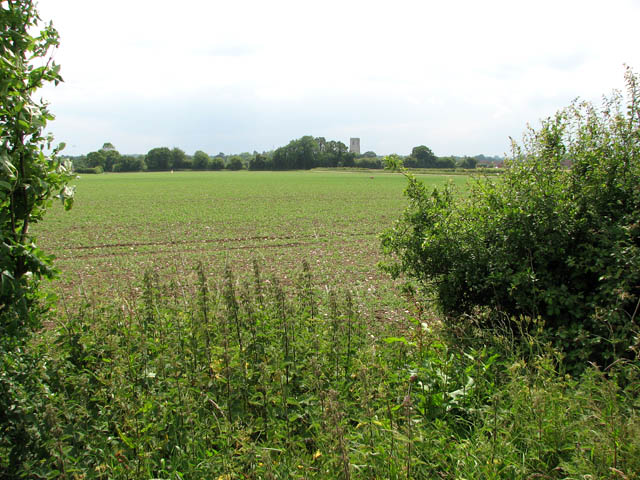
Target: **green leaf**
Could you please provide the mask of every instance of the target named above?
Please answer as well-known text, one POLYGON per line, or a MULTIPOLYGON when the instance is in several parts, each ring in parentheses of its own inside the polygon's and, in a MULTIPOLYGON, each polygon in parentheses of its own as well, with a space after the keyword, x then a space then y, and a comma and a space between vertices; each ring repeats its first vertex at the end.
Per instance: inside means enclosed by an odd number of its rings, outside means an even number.
POLYGON ((402 343, 409 346, 414 345, 414 342, 412 342, 408 341, 405 337, 388 337, 382 340, 384 341, 384 342, 389 344, 396 343, 402 343))
POLYGON ((120 427, 116 427, 118 434, 121 439, 129 448, 134 449, 135 445, 132 439, 125 435, 119 428, 120 427))

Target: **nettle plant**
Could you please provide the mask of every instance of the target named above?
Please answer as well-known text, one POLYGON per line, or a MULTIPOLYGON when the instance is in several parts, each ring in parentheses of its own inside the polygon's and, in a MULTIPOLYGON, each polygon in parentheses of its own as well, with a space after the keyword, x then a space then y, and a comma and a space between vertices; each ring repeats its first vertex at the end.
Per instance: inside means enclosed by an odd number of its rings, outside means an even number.
MULTIPOLYGON (((640 94, 637 75, 628 68, 625 75, 628 96, 617 92, 604 100, 600 109, 588 102, 575 102, 542 123, 539 129, 528 129, 521 144, 513 143, 513 153, 501 178, 480 178, 475 181, 468 196, 455 195, 451 188, 430 191, 406 170, 408 207, 394 227, 383 235, 382 244, 390 259, 383 267, 396 276, 403 274, 417 281, 423 291, 433 296, 442 313, 452 320, 473 314, 481 326, 487 328, 506 327, 520 335, 530 326, 539 326, 552 342, 565 352, 568 366, 579 370, 589 361, 607 364, 621 357, 632 357, 637 344, 640 290, 640 94)), ((403 169, 396 159, 390 158, 388 164, 403 169)))
POLYGON ((66 185, 72 177, 70 167, 59 159, 58 154, 63 145, 52 149, 52 136, 43 134, 47 122, 54 119, 45 102, 33 100, 33 95, 46 83, 60 83, 59 66, 53 62, 50 52, 58 46, 58 33, 49 23, 33 36, 41 22, 33 1, 0 1, 0 236, 0 338, 10 345, 29 331, 29 327, 37 326, 38 318, 33 307, 39 278, 53 275, 51 259, 37 248, 29 231, 31 225, 41 220, 45 211, 54 197, 60 198, 66 208, 71 208, 74 191, 66 185))

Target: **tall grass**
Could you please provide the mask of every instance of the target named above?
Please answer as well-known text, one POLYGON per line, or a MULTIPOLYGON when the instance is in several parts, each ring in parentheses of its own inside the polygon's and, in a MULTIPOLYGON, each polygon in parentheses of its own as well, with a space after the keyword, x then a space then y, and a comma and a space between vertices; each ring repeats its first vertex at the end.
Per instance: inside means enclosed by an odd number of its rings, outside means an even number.
POLYGON ((2 432, 0 472, 4 477, 57 478, 190 478, 321 479, 494 478, 638 478, 640 470, 639 372, 638 363, 619 364, 604 373, 592 367, 580 379, 563 375, 561 359, 543 344, 525 354, 515 351, 502 334, 467 330, 454 339, 428 316, 418 302, 402 324, 370 317, 357 292, 324 290, 315 285, 307 262, 286 281, 265 275, 254 262, 253 278, 237 278, 229 267, 221 278, 209 278, 205 266, 197 264, 192 277, 166 283, 158 273, 146 273, 136 294, 125 295, 107 307, 90 303, 60 319, 59 327, 33 347, 29 372, 44 379, 44 390, 29 390, 28 382, 9 383, 24 366, 6 364, 0 385, 17 399, 15 408, 28 411, 20 445, 7 443, 8 432, 2 432))

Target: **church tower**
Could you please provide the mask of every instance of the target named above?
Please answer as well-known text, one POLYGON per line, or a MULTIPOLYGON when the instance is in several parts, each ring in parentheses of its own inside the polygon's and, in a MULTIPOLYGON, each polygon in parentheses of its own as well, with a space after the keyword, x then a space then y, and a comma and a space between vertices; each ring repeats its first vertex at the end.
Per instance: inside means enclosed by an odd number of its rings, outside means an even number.
POLYGON ((350 138, 350 143, 349 152, 351 153, 355 153, 356 155, 360 155, 360 138, 350 138))

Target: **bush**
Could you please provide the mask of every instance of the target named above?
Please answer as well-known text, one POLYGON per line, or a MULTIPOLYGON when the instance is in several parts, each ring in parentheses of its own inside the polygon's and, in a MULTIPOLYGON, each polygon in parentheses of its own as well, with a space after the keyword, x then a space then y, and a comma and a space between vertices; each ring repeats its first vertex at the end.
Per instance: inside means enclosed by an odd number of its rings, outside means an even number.
POLYGON ((382 169, 382 163, 380 159, 367 157, 363 157, 355 160, 355 167, 359 168, 378 169, 382 169))
POLYGON ((230 160, 229 164, 225 167, 230 170, 234 170, 234 171, 243 169, 243 164, 242 159, 238 156, 232 156, 230 160))
POLYGON ((178 294, 175 280, 149 270, 125 303, 117 296, 103 304, 88 303, 55 315, 59 328, 44 330, 28 353, 0 357, 0 417, 10 428, 0 432, 0 478, 181 478, 432 479, 628 478, 637 480, 640 469, 640 419, 636 408, 640 389, 640 370, 632 362, 619 362, 605 373, 591 366, 581 378, 571 378, 556 370, 559 358, 531 337, 540 354, 523 363, 510 352, 508 339, 487 331, 473 331, 472 348, 460 349, 460 338, 451 343, 438 325, 432 327, 420 304, 408 305, 407 315, 382 323, 372 315, 379 309, 366 307, 360 292, 332 291, 317 282, 306 261, 298 271, 287 271, 288 287, 253 263, 253 278, 226 268, 223 276, 211 276, 200 263, 178 294))
POLYGON ((407 173, 410 204, 397 225, 383 236, 383 249, 396 259, 385 268, 396 276, 404 273, 418 282, 425 292, 432 294, 442 312, 451 318, 488 309, 492 314, 483 316, 485 327, 520 325, 519 316, 542 320, 548 337, 567 354, 569 364, 580 369, 588 360, 604 364, 630 353, 636 333, 640 290, 640 97, 637 77, 629 70, 626 75, 628 98, 625 104, 620 93, 605 100, 601 110, 586 102, 573 104, 542 123, 538 132, 532 129, 525 135, 523 145, 513 144, 513 155, 500 179, 483 178, 475 182, 468 197, 459 200, 449 188, 429 193, 425 186, 407 173))
POLYGON ((222 158, 218 157, 213 157, 208 164, 208 169, 211 170, 222 170, 224 167, 224 161, 222 158))
POLYGON ((192 164, 194 170, 205 170, 209 164, 210 158, 205 152, 199 150, 194 153, 192 164))
MULTIPOLYGON (((82 174, 99 174, 103 173, 103 169, 100 165, 95 167, 80 167, 75 169, 75 173, 82 174)), ((120 164, 115 164, 117 165, 118 169, 120 164)), ((113 170, 116 171, 121 171, 119 170, 113 170)))
POLYGON ((70 163, 57 155, 64 145, 52 148, 53 137, 45 132, 48 121, 53 118, 45 101, 36 99, 37 91, 47 83, 60 83, 59 67, 49 55, 58 45, 58 33, 50 24, 39 29, 40 20, 34 3, 30 1, 18 2, 0 2, 0 132, 0 168, 2 172, 0 184, 0 345, 9 345, 9 350, 13 348, 16 340, 26 335, 39 324, 34 312, 34 306, 39 295, 37 287, 41 278, 51 278, 54 274, 50 257, 37 248, 32 233, 33 225, 41 221, 53 198, 59 198, 67 210, 73 203, 73 189, 66 184, 73 178, 70 163))
POLYGON ((114 172, 135 172, 144 170, 145 166, 144 162, 144 158, 139 156, 138 157, 128 156, 122 156, 120 162, 114 164, 113 169, 114 172))
MULTIPOLYGON (((60 82, 59 67, 53 60, 52 53, 58 45, 58 34, 51 24, 42 25, 35 3, 29 0, 17 2, 0 2, 0 128, 0 306, 0 478, 20 478, 16 473, 18 460, 38 441, 44 404, 37 404, 36 396, 46 388, 37 368, 38 356, 27 350, 32 333, 41 327, 41 319, 47 309, 47 298, 39 288, 40 280, 56 276, 51 257, 37 248, 32 231, 34 225, 41 221, 54 198, 60 199, 66 210, 72 207, 74 190, 66 184, 73 178, 70 162, 58 156, 64 145, 52 148, 53 136, 46 133, 48 122, 53 119, 47 103, 37 97, 38 90, 47 84, 60 82)), ((24 476, 33 476, 27 471, 24 476)))

